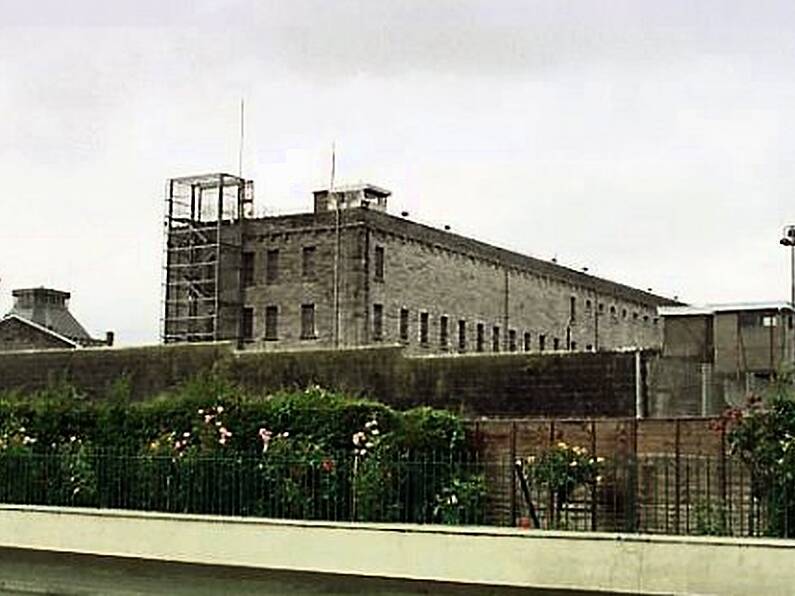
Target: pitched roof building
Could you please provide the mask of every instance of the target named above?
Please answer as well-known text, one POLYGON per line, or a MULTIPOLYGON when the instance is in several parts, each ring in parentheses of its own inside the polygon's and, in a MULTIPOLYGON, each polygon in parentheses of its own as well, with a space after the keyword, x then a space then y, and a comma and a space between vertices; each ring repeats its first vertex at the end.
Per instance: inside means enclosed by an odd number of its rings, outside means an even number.
POLYGON ((112 345, 113 341, 113 332, 108 332, 104 340, 92 338, 82 325, 78 322, 68 309, 70 293, 42 287, 36 288, 14 290, 12 294, 14 301, 13 307, 0 321, 0 350, 73 348, 112 345))

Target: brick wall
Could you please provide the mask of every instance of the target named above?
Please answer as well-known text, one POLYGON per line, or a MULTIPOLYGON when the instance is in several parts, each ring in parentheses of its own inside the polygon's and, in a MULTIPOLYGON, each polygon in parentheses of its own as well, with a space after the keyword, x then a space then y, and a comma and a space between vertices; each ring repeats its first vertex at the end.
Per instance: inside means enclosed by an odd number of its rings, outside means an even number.
MULTIPOLYGON (((705 503, 724 508, 727 523, 738 533, 747 532, 750 497, 750 477, 739 462, 729 457, 726 436, 716 425, 716 418, 706 418, 639 420, 619 417, 611 419, 482 419, 469 423, 483 461, 492 462, 487 468, 489 511, 492 523, 512 525, 519 517, 529 515, 511 462, 542 453, 559 441, 586 448, 591 455, 605 458, 603 469, 604 479, 593 495, 595 507, 588 504, 584 516, 577 517, 577 507, 570 520, 578 529, 621 530, 672 533, 698 533, 698 517, 702 516, 705 503), (627 475, 628 470, 636 470, 636 475, 627 475)), ((536 492, 534 504, 545 528, 548 503, 536 492)))

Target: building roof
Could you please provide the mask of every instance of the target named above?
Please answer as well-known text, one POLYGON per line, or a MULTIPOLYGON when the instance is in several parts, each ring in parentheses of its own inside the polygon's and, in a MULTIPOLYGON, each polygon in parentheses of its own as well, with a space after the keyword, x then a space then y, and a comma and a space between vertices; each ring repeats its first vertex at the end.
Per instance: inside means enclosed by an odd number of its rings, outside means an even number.
POLYGON ((559 264, 498 247, 478 240, 429 226, 389 214, 370 210, 364 212, 371 223, 384 222, 386 231, 399 234, 403 233, 407 236, 421 237, 431 244, 437 244, 465 254, 472 254, 484 259, 499 263, 504 266, 529 271, 607 294, 611 294, 643 304, 665 305, 680 305, 678 301, 567 267, 559 264))
POLYGON ((72 339, 56 332, 21 316, 14 314, 8 314, 1 318, 0 319, 0 324, 6 321, 15 320, 31 327, 41 332, 49 335, 75 348, 80 347, 80 344, 72 339))
MULTIPOLYGON (((342 213, 343 225, 362 223, 384 232, 418 240, 428 245, 443 247, 451 251, 493 262, 505 267, 518 269, 560 280, 567 283, 649 306, 682 305, 678 301, 554 263, 491 245, 471 238, 371 209, 346 209, 342 213)), ((310 225, 333 225, 332 215, 328 213, 299 213, 287 215, 270 216, 252 220, 275 226, 300 229, 310 225)))
POLYGON ((28 289, 18 289, 11 292, 16 301, 7 315, 15 315, 77 342, 92 341, 91 336, 69 311, 66 302, 71 297, 69 293, 47 288, 30 288, 28 289))
POLYGON ((748 302, 716 304, 711 304, 700 306, 662 306, 658 308, 659 316, 710 316, 718 313, 760 311, 793 311, 793 305, 788 302, 773 302, 748 302))

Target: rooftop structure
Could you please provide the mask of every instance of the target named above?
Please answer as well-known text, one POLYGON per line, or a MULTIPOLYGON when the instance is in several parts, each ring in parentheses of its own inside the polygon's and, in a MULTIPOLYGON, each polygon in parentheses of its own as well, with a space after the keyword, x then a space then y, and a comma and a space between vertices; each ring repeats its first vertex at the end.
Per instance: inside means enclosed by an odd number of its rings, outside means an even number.
POLYGON ((333 211, 337 209, 368 208, 383 212, 387 211, 387 199, 391 195, 390 191, 375 185, 366 183, 360 183, 351 185, 335 186, 331 192, 327 189, 314 191, 314 209, 316 214, 325 211, 333 211))
POLYGON ((91 340, 91 336, 68 310, 68 303, 71 293, 42 287, 37 288, 12 290, 14 304, 8 315, 16 315, 58 333, 63 336, 78 342, 91 340))
POLYGON ((165 237, 162 297, 163 301, 163 317, 161 321, 161 337, 164 343, 202 341, 215 341, 240 337, 241 287, 239 276, 241 265, 245 219, 249 217, 253 201, 253 183, 225 172, 176 178, 169 180, 167 186, 164 223, 165 237))
POLYGON ((717 414, 727 405, 739 405, 750 392, 764 391, 768 383, 795 360, 795 331, 793 323, 793 305, 787 302, 770 302, 715 304, 700 306, 660 307, 659 313, 663 321, 664 338, 662 355, 665 365, 678 372, 674 375, 689 380, 683 381, 684 385, 673 389, 671 397, 686 402, 685 394, 694 394, 691 402, 701 402, 701 414, 717 414))
POLYGON ((659 312, 660 316, 668 317, 681 316, 697 316, 710 315, 720 313, 765 311, 793 311, 793 306, 790 302, 776 301, 771 302, 747 302, 733 303, 711 304, 700 306, 696 305, 664 306, 659 308, 659 312))

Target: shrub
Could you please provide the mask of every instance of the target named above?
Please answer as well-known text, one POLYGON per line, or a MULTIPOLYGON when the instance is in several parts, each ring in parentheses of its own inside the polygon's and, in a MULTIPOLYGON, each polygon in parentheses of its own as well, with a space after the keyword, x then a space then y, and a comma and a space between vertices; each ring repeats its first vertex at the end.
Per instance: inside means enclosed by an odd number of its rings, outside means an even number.
POLYGON ((561 525, 561 514, 564 506, 573 499, 577 490, 584 487, 593 486, 601 480, 599 473, 603 459, 589 454, 586 448, 560 441, 537 457, 531 456, 526 459, 527 466, 525 474, 529 483, 545 490, 550 500, 550 521, 553 528, 561 525))
MULTIPOLYGON (((109 385, 107 400, 91 402, 65 385, 32 395, 7 395, 0 400, 0 456, 15 449, 22 456, 36 452, 50 462, 50 471, 28 473, 47 485, 38 492, 40 502, 154 509, 183 512, 234 513, 285 517, 390 521, 443 521, 448 524, 472 518, 470 511, 480 503, 483 480, 458 464, 467 451, 463 423, 452 413, 421 407, 401 413, 373 400, 350 397, 318 387, 260 395, 241 390, 218 375, 202 375, 153 400, 130 403, 127 378, 109 385)), ((9 457, 4 485, 13 484, 13 470, 31 460, 9 457)), ((2 497, 28 503, 34 497, 29 493, 2 497)))
POLYGON ((724 424, 729 428, 728 439, 731 453, 737 455, 750 469, 752 481, 752 494, 766 511, 767 533, 774 536, 790 537, 795 535, 795 463, 795 404, 789 375, 783 375, 770 394, 764 397, 751 396, 743 408, 733 408, 723 415, 724 424))

